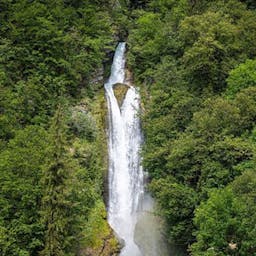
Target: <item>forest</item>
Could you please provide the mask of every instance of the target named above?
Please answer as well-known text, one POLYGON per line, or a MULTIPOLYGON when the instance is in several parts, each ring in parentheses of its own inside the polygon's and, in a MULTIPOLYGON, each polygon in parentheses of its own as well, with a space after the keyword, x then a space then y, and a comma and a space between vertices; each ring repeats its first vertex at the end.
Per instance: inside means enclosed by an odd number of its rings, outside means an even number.
POLYGON ((107 166, 106 111, 103 84, 108 77, 113 54, 118 41, 126 41, 128 46, 127 56, 128 66, 142 95, 142 126, 145 141, 142 150, 143 166, 149 176, 148 188, 158 204, 157 214, 163 217, 166 223, 166 237, 169 243, 185 247, 189 256, 256 255, 256 4, 253 0, 58 0, 0 0, 0 256, 29 256, 118 255, 119 245, 106 221, 106 186, 107 166))

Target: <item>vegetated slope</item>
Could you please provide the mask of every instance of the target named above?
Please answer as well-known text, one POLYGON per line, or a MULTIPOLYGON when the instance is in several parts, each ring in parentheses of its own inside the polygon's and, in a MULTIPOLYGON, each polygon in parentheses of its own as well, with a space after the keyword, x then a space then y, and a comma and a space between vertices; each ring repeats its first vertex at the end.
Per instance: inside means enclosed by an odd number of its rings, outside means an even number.
POLYGON ((103 177, 106 170, 106 159, 107 149, 103 150, 102 145, 106 145, 104 134, 104 106, 102 102, 104 98, 103 90, 102 67, 109 51, 114 49, 114 32, 115 26, 112 16, 114 16, 112 1, 68 1, 22 1, 3 0, 0 4, 0 128, 0 254, 4 256, 21 255, 95 255, 105 250, 115 251, 116 243, 107 224, 105 208, 102 197, 103 193, 103 177), (98 93, 101 85, 102 93, 98 93))
POLYGON ((121 37, 125 37, 129 28, 129 64, 135 75, 136 84, 140 84, 144 93, 145 113, 143 123, 145 133, 144 164, 150 175, 150 188, 159 203, 161 214, 167 219, 167 236, 172 243, 189 245, 192 255, 255 255, 255 147, 256 91, 255 86, 256 18, 254 1, 186 1, 119 1, 123 5, 129 6, 130 10, 113 11, 113 7, 119 7, 118 1, 18 1, 6 0, 0 2, 0 113, 0 255, 7 255, 96 255, 107 246, 106 254, 114 253, 117 245, 106 223, 106 214, 102 198, 103 190, 103 176, 106 169, 106 149, 102 151, 102 144, 106 144, 104 137, 104 113, 103 94, 98 91, 102 83, 91 83, 98 76, 107 52, 113 49, 113 37, 118 22, 121 37))
POLYGON ((131 14, 133 22, 128 41, 129 49, 129 64, 135 75, 136 83, 141 85, 144 95, 145 112, 143 118, 143 126, 145 134, 145 145, 143 151, 144 166, 149 173, 151 190, 158 202, 160 213, 165 217, 167 224, 167 236, 171 243, 188 245, 191 255, 256 255, 255 179, 256 171, 255 163, 256 79, 255 73, 256 67, 256 13, 253 1, 239 1, 235 0, 219 1, 163 1, 149 0, 146 8, 134 10, 131 14))

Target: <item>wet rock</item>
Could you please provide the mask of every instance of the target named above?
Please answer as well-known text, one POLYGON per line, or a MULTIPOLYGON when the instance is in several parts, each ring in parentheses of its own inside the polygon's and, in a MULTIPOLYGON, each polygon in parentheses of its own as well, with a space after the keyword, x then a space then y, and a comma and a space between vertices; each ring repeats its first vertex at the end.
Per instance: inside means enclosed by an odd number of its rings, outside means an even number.
POLYGON ((121 107, 126 94, 128 89, 129 89, 130 86, 126 84, 118 83, 113 86, 114 93, 119 105, 119 107, 121 107))
POLYGON ((130 86, 134 84, 133 81, 133 73, 128 69, 126 69, 125 72, 125 84, 131 85, 130 86))

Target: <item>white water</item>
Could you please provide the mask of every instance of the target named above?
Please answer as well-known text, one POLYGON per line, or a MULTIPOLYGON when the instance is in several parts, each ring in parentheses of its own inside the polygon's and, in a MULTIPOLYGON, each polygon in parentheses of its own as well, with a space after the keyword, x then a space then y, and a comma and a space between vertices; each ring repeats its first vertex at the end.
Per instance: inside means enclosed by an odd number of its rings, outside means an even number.
POLYGON ((113 91, 113 85, 116 83, 124 83, 125 77, 125 43, 119 43, 115 53, 109 80, 105 85, 107 99, 109 112, 109 193, 108 220, 110 224, 119 237, 123 240, 125 245, 120 255, 125 256, 138 256, 142 255, 138 247, 134 241, 134 234, 137 221, 137 215, 140 199, 144 192, 143 187, 143 172, 140 163, 139 151, 142 142, 142 138, 138 114, 139 106, 139 95, 137 90, 131 86, 127 92, 121 108, 120 109, 113 91))
POLYGON ((109 190, 108 219, 109 223, 116 233, 119 238, 124 241, 124 246, 121 252, 120 256, 156 256, 181 255, 168 247, 166 241, 163 236, 163 227, 161 219, 153 214, 154 203, 149 194, 144 191, 143 176, 143 171, 140 162, 140 157, 139 152, 142 141, 142 137, 138 113, 140 105, 140 98, 137 90, 131 86, 128 90, 120 110, 113 91, 113 85, 117 83, 125 83, 125 43, 120 43, 116 50, 109 80, 105 85, 106 94, 108 105, 108 110, 109 128, 108 132, 109 138, 109 190))

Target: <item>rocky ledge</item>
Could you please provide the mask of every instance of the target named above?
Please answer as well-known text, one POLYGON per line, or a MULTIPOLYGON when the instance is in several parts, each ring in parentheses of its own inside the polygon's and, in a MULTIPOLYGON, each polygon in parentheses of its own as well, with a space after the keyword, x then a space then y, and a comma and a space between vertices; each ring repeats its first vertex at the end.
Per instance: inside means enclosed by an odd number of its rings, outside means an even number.
POLYGON ((130 86, 126 84, 118 83, 116 84, 114 84, 113 88, 115 96, 118 102, 119 106, 120 108, 122 104, 128 89, 129 89, 130 86))

